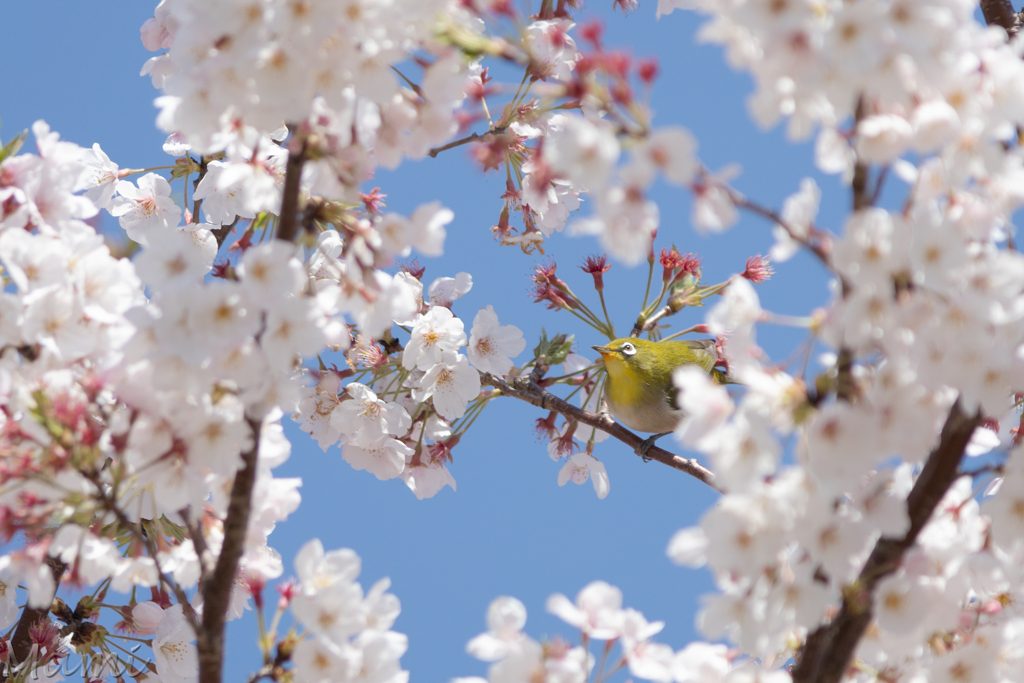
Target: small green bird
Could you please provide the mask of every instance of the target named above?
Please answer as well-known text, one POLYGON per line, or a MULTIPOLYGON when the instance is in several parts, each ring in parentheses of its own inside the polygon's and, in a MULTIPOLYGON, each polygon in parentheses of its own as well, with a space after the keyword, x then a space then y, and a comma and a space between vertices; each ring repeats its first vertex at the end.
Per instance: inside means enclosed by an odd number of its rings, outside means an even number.
POLYGON ((639 445, 635 451, 646 459, 646 454, 657 439, 673 431, 683 416, 677 404, 677 390, 673 384, 673 373, 676 368, 689 364, 698 365, 720 384, 732 383, 726 373, 715 367, 719 360, 715 340, 711 339, 655 342, 633 338, 620 338, 606 345, 591 347, 603 357, 607 373, 605 396, 610 413, 632 430, 655 434, 639 445))

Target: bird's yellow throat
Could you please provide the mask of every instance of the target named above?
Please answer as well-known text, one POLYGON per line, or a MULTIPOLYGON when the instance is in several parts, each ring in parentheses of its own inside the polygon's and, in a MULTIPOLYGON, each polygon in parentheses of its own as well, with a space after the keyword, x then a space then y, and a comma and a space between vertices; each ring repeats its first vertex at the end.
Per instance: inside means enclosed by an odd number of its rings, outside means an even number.
POLYGON ((646 389, 645 384, 637 375, 638 373, 616 354, 602 354, 609 379, 605 384, 605 391, 610 400, 620 405, 636 405, 642 403, 646 389))

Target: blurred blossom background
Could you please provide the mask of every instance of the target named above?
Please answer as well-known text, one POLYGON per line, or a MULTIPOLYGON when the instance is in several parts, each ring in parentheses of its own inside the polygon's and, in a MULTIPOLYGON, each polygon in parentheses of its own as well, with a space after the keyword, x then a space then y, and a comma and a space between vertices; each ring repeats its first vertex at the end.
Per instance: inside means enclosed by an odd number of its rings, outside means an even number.
MULTIPOLYGON (((363 587, 387 575, 403 609, 394 629, 409 636, 409 650, 401 662, 415 680, 443 681, 455 676, 484 675, 487 665, 464 654, 467 640, 485 630, 485 608, 499 594, 522 599, 529 613, 526 631, 536 638, 577 635, 543 608, 550 593, 575 594, 597 578, 622 588, 625 604, 668 624, 657 640, 679 649, 696 636, 694 617, 712 585, 708 572, 674 567, 664 553, 674 531, 695 524, 717 496, 703 484, 655 462, 645 464, 619 441, 598 443, 594 455, 607 466, 612 492, 599 501, 590 484, 557 486, 559 468, 533 433, 533 422, 547 414, 513 398, 492 402, 453 452, 457 493, 449 489, 420 502, 399 478, 382 482, 345 464, 336 446, 325 453, 289 419, 283 422, 293 445, 292 457, 274 476, 303 478, 302 505, 272 535, 269 543, 281 553, 288 577, 296 551, 311 537, 320 537, 326 549, 349 547, 361 554, 363 587)), ((88 148, 96 141, 121 169, 163 166, 174 162, 160 148, 166 136, 155 127, 154 88, 138 71, 151 55, 140 43, 139 30, 156 3, 116 0, 70 3, 39 0, 4 5, 5 35, 0 44, 0 137, 5 141, 42 118, 63 138, 88 148)), ((732 185, 759 204, 776 208, 809 176, 823 189, 817 225, 837 232, 850 203, 849 190, 814 169, 812 142, 788 142, 782 128, 760 131, 748 114, 749 76, 730 71, 719 48, 697 44, 700 16, 678 11, 657 21, 655 1, 643 0, 629 16, 613 9, 611 0, 591 0, 580 18, 604 23, 606 46, 640 58, 657 57, 660 71, 652 92, 655 125, 681 124, 699 140, 698 156, 713 172, 737 162, 743 171, 732 185)), ((554 259, 560 277, 589 302, 597 302, 590 277, 578 268, 586 256, 601 251, 593 238, 557 234, 545 244, 546 255, 522 253, 518 247, 500 247, 490 234, 502 207, 503 172, 482 173, 465 146, 388 171, 382 169, 364 191, 380 186, 389 210, 408 215, 420 204, 437 199, 455 212, 442 258, 420 258, 425 282, 466 271, 473 276, 473 289, 452 307, 469 327, 478 310, 491 303, 502 322, 523 329, 528 349, 514 361, 524 363, 541 332, 575 334, 577 352, 593 359, 590 346, 605 341, 569 314, 548 310, 528 297, 532 267, 554 259)), ((675 247, 703 258, 704 283, 715 283, 743 270, 747 257, 767 253, 773 242, 769 223, 745 213, 737 226, 722 235, 700 236, 691 228, 691 193, 658 182, 651 192, 662 217, 655 249, 675 247)), ((765 309, 781 314, 807 315, 828 300, 827 274, 812 258, 800 252, 757 289, 765 309)), ((630 269, 614 262, 604 279, 609 308, 619 334, 627 334, 643 298, 647 264, 630 269)), ((229 624, 227 680, 243 680, 260 665, 255 619, 249 614, 229 624)), ((807 331, 767 325, 759 328, 758 340, 774 361, 800 372, 807 331)), ((703 321, 704 311, 691 308, 670 319, 669 334, 703 321)), ((116 221, 103 211, 101 227, 111 240, 125 239, 116 221)), ((490 63, 496 82, 520 78, 490 63)), ((689 457, 667 436, 659 445, 689 457)), ((813 371, 824 348, 816 346, 809 360, 813 371)), ((493 113, 506 101, 500 94, 489 100, 493 113)), ((591 200, 585 197, 579 216, 589 216, 591 200)), ((897 202, 899 183, 889 183, 888 191, 897 202)), ((182 184, 172 183, 180 203, 182 184)))

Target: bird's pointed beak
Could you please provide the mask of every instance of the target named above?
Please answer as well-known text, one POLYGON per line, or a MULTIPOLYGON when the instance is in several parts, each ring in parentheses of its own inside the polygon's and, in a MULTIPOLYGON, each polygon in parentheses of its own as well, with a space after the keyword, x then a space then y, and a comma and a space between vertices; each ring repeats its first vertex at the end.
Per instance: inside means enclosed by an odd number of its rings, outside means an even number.
POLYGON ((609 347, 603 346, 592 346, 591 348, 596 351, 603 356, 605 356, 613 352, 609 347))

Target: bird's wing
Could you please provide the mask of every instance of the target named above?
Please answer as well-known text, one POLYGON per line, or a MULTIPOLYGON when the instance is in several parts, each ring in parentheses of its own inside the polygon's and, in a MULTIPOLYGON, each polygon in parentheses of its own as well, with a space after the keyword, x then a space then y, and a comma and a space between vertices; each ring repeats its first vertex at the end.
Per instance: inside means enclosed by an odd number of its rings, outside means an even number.
MULTIPOLYGON (((701 340, 678 340, 678 343, 686 347, 686 362, 693 362, 714 378, 715 367, 718 357, 715 339, 703 339, 701 340)), ((679 409, 678 400, 678 391, 671 382, 666 388, 667 401, 675 409, 679 409)))
POLYGON ((711 374, 718 360, 718 355, 716 347, 716 343, 714 339, 702 339, 700 340, 679 340, 679 343, 683 344, 689 348, 693 353, 695 357, 694 361, 708 373, 711 374))

